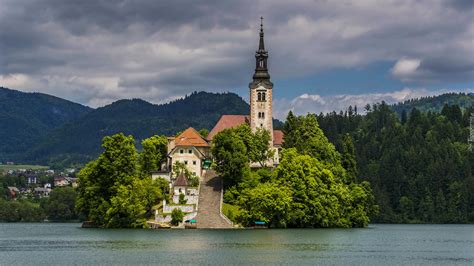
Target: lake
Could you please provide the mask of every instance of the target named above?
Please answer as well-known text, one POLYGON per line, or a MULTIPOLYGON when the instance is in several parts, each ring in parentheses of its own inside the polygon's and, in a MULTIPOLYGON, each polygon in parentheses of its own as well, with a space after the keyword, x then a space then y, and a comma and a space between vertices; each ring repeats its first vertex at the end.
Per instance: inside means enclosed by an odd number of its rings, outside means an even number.
POLYGON ((393 225, 375 224, 363 229, 298 229, 276 230, 129 230, 81 229, 80 224, 54 223, 0 223, 0 265, 40 265, 105 264, 116 265, 173 264, 276 264, 385 265, 389 264, 474 265, 474 225, 393 225))

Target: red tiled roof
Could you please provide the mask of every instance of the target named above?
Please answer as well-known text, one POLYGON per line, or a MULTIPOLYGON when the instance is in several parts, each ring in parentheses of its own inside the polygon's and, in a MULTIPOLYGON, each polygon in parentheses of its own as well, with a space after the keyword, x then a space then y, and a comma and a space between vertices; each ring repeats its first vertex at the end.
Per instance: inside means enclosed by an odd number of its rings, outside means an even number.
POLYGON ((174 183, 174 186, 186 186, 188 185, 187 181, 187 177, 186 176, 182 171, 177 178, 174 183))
POLYGON ((177 146, 187 146, 204 147, 208 147, 209 145, 206 140, 204 140, 201 136, 194 128, 190 127, 184 131, 178 136, 174 139, 176 147, 177 146))
POLYGON ((273 133, 273 144, 276 145, 282 145, 283 141, 283 139, 284 133, 280 130, 274 130, 273 133))
POLYGON ((207 140, 212 140, 214 136, 220 132, 225 129, 232 128, 241 125, 245 123, 249 123, 250 117, 247 115, 222 115, 221 117, 214 127, 208 135, 207 140))

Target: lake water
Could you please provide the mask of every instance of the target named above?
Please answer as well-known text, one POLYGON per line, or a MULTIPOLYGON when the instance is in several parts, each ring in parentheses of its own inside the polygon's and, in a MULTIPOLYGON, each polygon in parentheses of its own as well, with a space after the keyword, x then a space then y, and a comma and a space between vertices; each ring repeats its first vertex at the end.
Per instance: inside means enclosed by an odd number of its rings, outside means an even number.
POLYGON ((411 265, 415 264, 438 265, 474 265, 474 225, 387 225, 375 224, 363 229, 299 229, 277 230, 126 230, 82 229, 79 224, 25 223, 0 224, 0 265, 63 265, 104 264, 117 265, 168 264, 272 264, 389 265, 411 265))

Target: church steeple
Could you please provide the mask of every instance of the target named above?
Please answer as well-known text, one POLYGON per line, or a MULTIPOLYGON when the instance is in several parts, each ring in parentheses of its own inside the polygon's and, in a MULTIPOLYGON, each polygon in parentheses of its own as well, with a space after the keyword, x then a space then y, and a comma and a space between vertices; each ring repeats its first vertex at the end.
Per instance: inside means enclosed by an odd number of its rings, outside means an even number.
POLYGON ((263 23, 263 17, 261 17, 261 22, 260 27, 261 25, 260 32, 260 36, 259 47, 258 51, 261 52, 265 52, 264 44, 264 40, 263 23))
POLYGON ((256 62, 256 68, 253 77, 254 84, 255 83, 263 81, 269 81, 270 79, 270 75, 269 75, 267 66, 268 52, 265 50, 264 43, 263 18, 264 17, 261 17, 259 47, 255 54, 256 62))

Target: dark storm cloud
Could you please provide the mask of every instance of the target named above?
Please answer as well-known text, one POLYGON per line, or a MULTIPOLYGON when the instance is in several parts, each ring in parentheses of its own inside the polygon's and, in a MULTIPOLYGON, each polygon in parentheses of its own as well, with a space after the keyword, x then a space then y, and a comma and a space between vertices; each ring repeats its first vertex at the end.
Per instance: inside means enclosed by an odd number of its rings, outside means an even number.
POLYGON ((265 16, 266 43, 270 53, 270 69, 273 77, 288 78, 316 74, 322 70, 357 67, 381 61, 395 62, 391 75, 403 81, 422 84, 440 81, 472 81, 474 65, 473 45, 474 31, 472 1, 373 1, 369 0, 339 1, 314 1, 310 0, 290 1, 277 0, 247 1, 164 1, 124 0, 120 1, 0 0, 0 85, 19 89, 41 91, 95 106, 102 105, 121 98, 141 97, 158 103, 197 89, 216 91, 246 86, 253 71, 253 53, 257 45, 259 16, 265 16))

